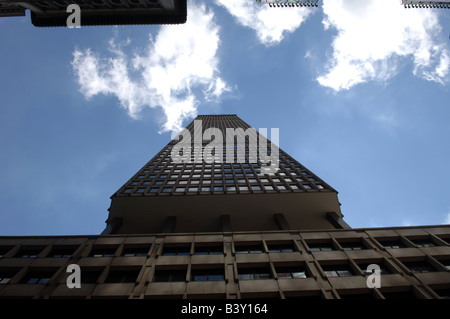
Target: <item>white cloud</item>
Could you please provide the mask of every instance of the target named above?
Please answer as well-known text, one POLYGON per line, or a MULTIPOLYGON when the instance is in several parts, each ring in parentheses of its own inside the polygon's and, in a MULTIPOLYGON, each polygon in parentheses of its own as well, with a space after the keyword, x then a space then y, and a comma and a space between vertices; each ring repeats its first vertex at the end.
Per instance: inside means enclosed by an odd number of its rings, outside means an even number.
MULTIPOLYGON (((166 25, 161 27, 154 41, 151 37, 145 49, 146 53, 130 57, 124 51, 122 45, 117 44, 114 40, 110 41, 110 50, 113 57, 103 58, 88 49, 83 51, 75 50, 72 64, 82 93, 88 99, 98 94, 108 94, 116 96, 119 100, 121 105, 131 117, 136 118, 144 107, 156 108, 161 107, 165 115, 162 131, 177 131, 181 129, 183 120, 194 117, 201 99, 206 101, 217 100, 223 93, 232 90, 219 76, 217 52, 219 45, 219 28, 214 22, 214 14, 203 5, 198 5, 189 0, 188 5, 189 17, 187 23, 182 25, 166 25), (196 93, 196 89, 204 94, 196 93)), ((131 43, 129 38, 124 45, 131 43)))
POLYGON ((409 58, 414 62, 413 74, 429 81, 445 83, 450 69, 450 53, 445 47, 443 43, 438 43, 434 36, 440 34, 441 28, 438 21, 438 14, 436 10, 405 9, 398 1, 386 0, 335 0, 323 2, 324 19, 323 24, 325 29, 334 28, 338 31, 332 45, 333 49, 332 57, 326 74, 319 76, 317 80, 323 86, 329 87, 337 91, 349 88, 357 84, 371 80, 385 81, 393 77, 397 72, 399 65, 400 58, 409 58))
POLYGON ((230 14, 236 19, 239 24, 252 29, 256 31, 258 38, 264 45, 268 46, 277 44, 282 41, 286 33, 294 32, 308 17, 310 14, 314 13, 314 9, 302 7, 288 8, 271 8, 267 5, 263 4, 256 4, 255 1, 231 0, 215 0, 216 4, 225 7, 230 14))
POLYGON ((450 224, 450 211, 449 211, 444 221, 444 224, 450 224))

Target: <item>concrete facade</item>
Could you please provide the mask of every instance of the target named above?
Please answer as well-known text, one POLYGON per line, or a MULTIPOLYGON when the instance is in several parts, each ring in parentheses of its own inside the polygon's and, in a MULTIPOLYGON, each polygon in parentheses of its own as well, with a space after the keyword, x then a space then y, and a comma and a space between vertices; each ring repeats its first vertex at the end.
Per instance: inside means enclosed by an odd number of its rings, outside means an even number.
POLYGON ((0 237, 0 298, 32 298, 37 299, 72 298, 116 298, 131 299, 176 298, 182 299, 203 298, 239 299, 254 298, 348 299, 353 298, 381 299, 402 298, 433 299, 450 298, 450 226, 428 226, 418 227, 293 231, 190 233, 161 233, 142 235, 67 236, 45 237, 0 237), (371 264, 379 265, 382 270, 379 288, 368 288, 366 268, 371 264), (78 264, 81 270, 81 288, 68 288, 66 281, 71 272, 67 272, 68 264, 78 264))

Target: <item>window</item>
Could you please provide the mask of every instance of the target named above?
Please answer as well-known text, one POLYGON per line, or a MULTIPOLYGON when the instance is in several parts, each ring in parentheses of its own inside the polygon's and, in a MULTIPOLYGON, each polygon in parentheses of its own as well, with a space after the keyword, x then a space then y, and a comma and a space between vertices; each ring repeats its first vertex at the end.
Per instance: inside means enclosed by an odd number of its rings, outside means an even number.
POLYGON ((286 253, 293 252, 295 251, 294 246, 292 243, 287 243, 289 244, 268 244, 268 249, 270 253, 286 253))
POLYGON ((223 246, 221 245, 208 246, 204 246, 198 245, 196 243, 194 254, 197 255, 216 255, 223 254, 223 246))
POLYGON ((436 271, 430 264, 425 261, 421 261, 423 262, 403 262, 404 265, 412 271, 410 272, 417 273, 421 273, 432 272, 436 271))
POLYGON ((123 190, 122 193, 123 194, 130 194, 132 190, 132 188, 127 188, 123 190))
POLYGON ((237 254, 243 254, 247 253, 251 254, 258 253, 264 253, 263 248, 261 244, 255 244, 251 245, 237 245, 235 248, 236 255, 237 254))
POLYGON ((172 247, 170 246, 164 247, 162 255, 165 256, 185 255, 190 255, 190 249, 191 249, 190 245, 185 245, 187 246, 180 246, 172 247))
POLYGON ((100 248, 94 248, 91 252, 90 257, 113 257, 115 253, 117 248, 115 247, 102 248, 98 247, 100 248))
POLYGON ((311 252, 326 251, 330 251, 335 250, 331 242, 326 242, 328 243, 308 243, 308 245, 310 249, 311 252))
POLYGON ((49 256, 55 258, 68 258, 72 257, 73 252, 77 249, 74 248, 54 248, 51 252, 49 256))
POLYGON ((42 248, 22 248, 15 256, 15 257, 24 258, 36 258, 41 251, 42 251, 42 248))
POLYGON ((5 284, 9 283, 11 279, 16 273, 16 271, 0 271, 0 284, 5 284))
POLYGON ((223 269, 195 269, 191 270, 191 280, 194 281, 216 281, 225 280, 224 271, 223 269))
POLYGON ((128 257, 135 256, 147 256, 149 249, 149 247, 125 247, 122 253, 122 256, 128 257))
POLYGON ((399 240, 390 240, 386 241, 379 241, 382 246, 387 249, 391 248, 396 249, 401 248, 405 248, 406 246, 399 240))
POLYGON ((305 268, 303 267, 297 266, 299 267, 275 267, 276 269, 277 274, 278 278, 297 279, 301 279, 309 277, 309 276, 305 268))
POLYGON ((175 191, 177 193, 183 193, 185 190, 185 188, 176 188, 175 191))
POLYGON ((4 258, 2 257, 13 247, 4 247, 0 248, 0 258, 4 258))
POLYGON ((103 269, 84 269, 82 270, 81 279, 80 277, 81 284, 95 284, 102 273, 103 269))
POLYGON ((417 240, 411 240, 416 246, 421 248, 424 247, 432 247, 436 246, 431 240, 427 239, 419 239, 417 240))
POLYGON ((353 276, 353 272, 350 269, 347 264, 344 264, 340 265, 326 265, 322 266, 324 273, 327 277, 344 277, 353 276))
POLYGON ((180 270, 182 269, 174 270, 160 270, 156 269, 153 279, 153 282, 184 282, 186 279, 186 270, 180 270))
POLYGON ((449 270, 450 270, 450 259, 439 259, 438 261, 446 268, 449 270))
POLYGON ((357 241, 353 242, 340 242, 340 244, 344 250, 361 250, 366 249, 366 248, 361 241, 357 241))
POLYGON ((22 278, 21 283, 30 284, 47 284, 50 280, 54 273, 55 272, 41 271, 31 271, 22 278))
POLYGON ((261 190, 261 187, 259 186, 254 186, 256 185, 252 186, 251 185, 252 190, 257 191, 261 190))
POLYGON ((105 281, 107 283, 131 283, 135 282, 138 276, 140 271, 138 270, 111 270, 108 275, 108 276, 105 281))
POLYGON ((269 268, 267 267, 261 267, 259 268, 239 268, 238 271, 238 279, 241 280, 255 280, 268 279, 272 278, 272 276, 269 268))
POLYGON ((172 190, 172 188, 163 188, 162 193, 170 193, 172 190))

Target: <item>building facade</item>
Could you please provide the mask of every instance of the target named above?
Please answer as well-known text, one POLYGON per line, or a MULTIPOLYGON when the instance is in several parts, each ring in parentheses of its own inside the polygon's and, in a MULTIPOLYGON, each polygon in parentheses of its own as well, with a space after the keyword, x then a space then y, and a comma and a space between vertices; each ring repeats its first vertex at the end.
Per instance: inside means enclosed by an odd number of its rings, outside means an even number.
POLYGON ((0 0, 0 17, 25 16, 26 10, 30 10, 31 20, 33 25, 39 27, 63 27, 68 26, 67 20, 73 11, 68 9, 69 5, 76 4, 80 9, 80 26, 107 25, 159 24, 181 24, 186 22, 187 16, 187 0, 79 0, 75 1, 65 0, 35 0, 29 1, 7 0, 0 0))
POLYGON ((356 229, 352 229, 344 222, 337 196, 337 191, 273 143, 276 131, 272 131, 270 141, 263 130, 256 131, 236 115, 199 116, 112 195, 106 228, 101 235, 21 237, 0 237, 0 298, 58 299, 63 298, 116 298, 133 299, 176 298, 180 299, 213 298, 232 300, 250 298, 299 299, 450 299, 450 225, 356 229), (74 264, 79 270, 79 288, 72 286, 74 264))

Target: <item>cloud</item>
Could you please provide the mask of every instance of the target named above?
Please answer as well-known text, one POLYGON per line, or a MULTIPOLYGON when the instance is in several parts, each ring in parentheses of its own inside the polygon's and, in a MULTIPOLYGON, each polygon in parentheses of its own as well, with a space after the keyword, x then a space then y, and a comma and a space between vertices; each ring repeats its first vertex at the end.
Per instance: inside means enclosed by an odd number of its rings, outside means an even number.
POLYGON ((259 41, 267 46, 275 45, 282 41, 286 33, 293 33, 308 17, 308 16, 315 12, 312 8, 301 7, 289 8, 271 8, 267 5, 263 4, 256 4, 255 1, 229 0, 216 0, 215 3, 226 8, 229 13, 236 19, 239 24, 252 29, 256 31, 259 41))
POLYGON ((444 221, 444 224, 450 224, 450 211, 449 211, 444 221))
POLYGON ((161 107, 166 118, 161 131, 179 131, 182 127, 183 120, 194 117, 197 112, 197 108, 201 101, 217 101, 223 94, 231 89, 219 74, 217 53, 220 41, 219 36, 219 28, 214 21, 214 14, 206 8, 204 4, 198 5, 189 0, 189 17, 187 23, 183 25, 166 25, 161 27, 155 39, 150 38, 143 53, 131 57, 125 53, 124 46, 131 44, 129 38, 124 44, 120 44, 114 39, 109 42, 110 57, 102 57, 88 49, 74 51, 72 65, 82 94, 88 99, 99 94, 112 95, 117 97, 121 105, 131 117, 138 118, 141 110, 145 107, 155 108, 161 107))
POLYGON ((426 80, 445 84, 450 70, 450 53, 443 43, 439 43, 435 38, 441 31, 436 10, 405 9, 398 1, 386 0, 369 0, 365 1, 351 0, 335 0, 323 2, 324 17, 323 22, 325 29, 335 28, 338 32, 332 43, 333 53, 326 73, 318 77, 317 81, 323 86, 329 87, 337 91, 350 88, 357 84, 373 80, 384 82, 396 75, 402 58, 407 58, 413 61, 413 74, 426 80))

